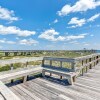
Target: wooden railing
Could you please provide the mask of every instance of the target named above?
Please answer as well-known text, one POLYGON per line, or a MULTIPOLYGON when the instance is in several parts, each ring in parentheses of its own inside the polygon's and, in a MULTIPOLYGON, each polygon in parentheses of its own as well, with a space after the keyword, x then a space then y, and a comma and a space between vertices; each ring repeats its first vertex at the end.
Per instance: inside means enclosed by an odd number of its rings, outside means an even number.
POLYGON ((55 68, 54 70, 49 71, 55 73, 59 74, 57 73, 60 73, 61 77, 63 75, 67 75, 71 78, 69 80, 71 84, 72 79, 74 78, 75 81, 75 77, 81 75, 82 75, 94 66, 98 64, 100 61, 100 54, 92 54, 92 55, 81 57, 71 59, 69 58, 58 58, 44 57, 42 61, 42 67, 40 67, 32 69, 23 70, 22 72, 22 70, 19 72, 9 73, 11 74, 0 75, 0 94, 4 100, 20 100, 20 98, 19 98, 6 86, 5 85, 3 82, 9 81, 16 78, 23 77, 23 82, 26 82, 27 78, 28 75, 33 74, 38 72, 42 73, 44 67, 45 68, 55 68), (70 68, 63 68, 63 64, 64 62, 69 63, 70 63, 70 68), (54 61, 60 62, 59 65, 60 63, 59 67, 57 66, 53 66, 52 63, 54 61), (45 60, 49 61, 49 62, 48 66, 46 63, 45 65, 45 60), (61 73, 59 70, 56 71, 55 69, 57 69, 63 70, 62 71, 61 73), (70 70, 65 70, 65 69, 69 69, 70 70), (68 74, 66 73, 69 72, 68 74))
MULTIPOLYGON (((42 73, 42 67, 40 66, 35 67, 34 68, 32 67, 26 68, 22 70, 22 69, 18 71, 16 70, 9 71, 6 73, 5 71, 5 74, 0 74, 0 100, 20 100, 20 98, 15 95, 5 84, 5 83, 11 81, 12 83, 14 79, 21 78, 22 78, 24 83, 25 82, 27 81, 27 76, 32 75, 39 73, 42 73)), ((23 64, 23 62, 32 61, 39 61, 43 59, 43 57, 38 57, 40 58, 36 57, 32 57, 34 58, 23 60, 23 61, 18 59, 14 60, 9 60, 3 63, 5 64, 9 64, 18 62, 22 62, 23 64)))
POLYGON ((79 75, 83 75, 84 73, 88 71, 88 69, 92 69, 92 67, 95 67, 100 61, 100 54, 92 54, 92 55, 81 57, 75 58, 75 62, 74 67, 75 65, 75 72, 77 73, 77 77, 79 75))
POLYGON ((93 66, 94 66, 98 64, 100 60, 100 54, 98 53, 99 54, 95 53, 97 54, 93 54, 91 55, 85 56, 74 58, 70 59, 72 58, 56 58, 48 57, 44 57, 42 61, 42 67, 50 68, 63 70, 66 71, 70 72, 74 72, 78 75, 76 76, 80 75, 81 70, 82 72, 81 76, 82 75, 83 75, 85 67, 86 69, 86 73, 89 67, 90 70, 93 66), (52 62, 55 61, 58 63, 60 62, 59 66, 53 66, 52 62), (68 63, 66 65, 66 67, 63 66, 63 64, 64 62, 68 63), (67 66, 70 62, 70 67, 67 67, 67 66), (48 61, 48 64, 44 62, 48 61))

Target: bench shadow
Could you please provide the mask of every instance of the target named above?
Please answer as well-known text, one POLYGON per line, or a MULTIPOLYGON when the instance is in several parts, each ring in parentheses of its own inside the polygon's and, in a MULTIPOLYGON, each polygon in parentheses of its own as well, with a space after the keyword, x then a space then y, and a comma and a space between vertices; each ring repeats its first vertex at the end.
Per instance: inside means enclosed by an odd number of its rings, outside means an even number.
POLYGON ((45 77, 42 77, 42 78, 54 83, 55 83, 65 86, 69 86, 71 84, 69 84, 67 79, 60 79, 53 77, 45 75, 45 77))
MULTIPOLYGON (((42 77, 42 74, 37 74, 39 75, 29 76, 27 77, 27 81, 29 81, 40 77, 41 78, 45 79, 51 82, 59 84, 65 86, 69 86, 68 80, 66 79, 60 79, 53 77, 45 75, 45 77, 42 77)), ((23 83, 23 80, 21 79, 17 80, 15 80, 12 82, 6 84, 7 87, 9 87, 23 83)))

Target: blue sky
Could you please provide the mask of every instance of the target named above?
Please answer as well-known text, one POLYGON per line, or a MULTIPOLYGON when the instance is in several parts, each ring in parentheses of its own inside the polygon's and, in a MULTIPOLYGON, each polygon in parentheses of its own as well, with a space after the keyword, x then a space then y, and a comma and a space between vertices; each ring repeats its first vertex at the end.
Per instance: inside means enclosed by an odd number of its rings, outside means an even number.
POLYGON ((59 50, 64 50, 81 49, 85 48, 90 49, 100 49, 100 0, 0 0, 0 49, 40 49, 44 50, 45 49, 55 50, 55 49, 59 50))

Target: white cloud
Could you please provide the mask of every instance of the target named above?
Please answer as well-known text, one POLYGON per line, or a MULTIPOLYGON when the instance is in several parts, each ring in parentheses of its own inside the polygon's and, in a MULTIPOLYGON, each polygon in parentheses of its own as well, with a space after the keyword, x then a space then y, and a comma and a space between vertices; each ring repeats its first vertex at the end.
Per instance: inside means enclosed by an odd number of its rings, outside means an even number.
POLYGON ((1 43, 5 43, 5 39, 1 39, 0 42, 1 43))
POLYGON ((13 41, 9 41, 5 38, 3 39, 2 40, 1 38, 0 43, 12 44, 16 44, 17 43, 13 41))
POLYGON ((93 37, 95 35, 92 34, 89 36, 93 37))
MULTIPOLYGON (((83 19, 85 18, 81 19, 76 18, 78 17, 73 17, 69 22, 68 24, 71 25, 73 26, 67 27, 68 28, 73 28, 80 27, 87 23, 88 22, 96 21, 94 20, 100 17, 100 13, 97 14, 96 14, 88 19, 83 19)), ((88 26, 91 27, 91 26, 92 25, 88 26)))
POLYGON ((67 41, 79 39, 86 38, 84 37, 88 34, 82 34, 76 35, 72 35, 60 36, 58 32, 57 32, 53 29, 49 29, 51 30, 47 30, 41 33, 43 34, 39 35, 39 38, 41 38, 51 41, 67 41))
POLYGON ((83 45, 88 46, 91 44, 86 43, 83 45))
POLYGON ((12 41, 6 41, 6 43, 11 44, 16 44, 16 42, 12 41))
POLYGON ((99 13, 97 14, 96 14, 88 19, 87 21, 89 22, 93 21, 98 18, 100 17, 100 13, 99 13))
POLYGON ((67 39, 65 40, 72 40, 81 39, 86 38, 84 37, 88 34, 80 34, 78 35, 72 35, 64 37, 67 39))
POLYGON ((72 24, 73 25, 72 28, 79 27, 80 27, 86 23, 86 20, 84 19, 78 19, 77 17, 73 17, 75 18, 72 18, 68 24, 72 24))
POLYGON ((72 41, 68 43, 75 44, 81 44, 77 41, 72 41))
POLYGON ((38 44, 38 41, 34 40, 30 38, 31 39, 24 39, 19 41, 19 44, 24 45, 32 45, 35 44, 33 45, 38 44))
POLYGON ((3 9, 0 5, 0 19, 11 21, 16 21, 20 19, 17 17, 16 18, 13 10, 9 11, 8 9, 4 8, 3 9))
POLYGON ((57 23, 58 21, 58 19, 55 19, 53 23, 57 23))
POLYGON ((27 37, 28 36, 34 35, 36 32, 34 31, 22 30, 19 28, 15 26, 7 26, 9 27, 1 25, 0 26, 0 34, 3 35, 15 34, 15 35, 27 37))
POLYGON ((60 34, 53 29, 49 29, 51 30, 46 30, 44 33, 43 31, 41 35, 39 35, 39 38, 43 38, 51 41, 56 41, 55 37, 53 36, 58 35, 60 34))
POLYGON ((68 13, 80 12, 84 12, 90 9, 94 9, 98 6, 100 6, 100 0, 80 0, 76 2, 73 6, 69 5, 65 5, 61 10, 62 11, 58 11, 59 16, 64 16, 70 14, 68 13))

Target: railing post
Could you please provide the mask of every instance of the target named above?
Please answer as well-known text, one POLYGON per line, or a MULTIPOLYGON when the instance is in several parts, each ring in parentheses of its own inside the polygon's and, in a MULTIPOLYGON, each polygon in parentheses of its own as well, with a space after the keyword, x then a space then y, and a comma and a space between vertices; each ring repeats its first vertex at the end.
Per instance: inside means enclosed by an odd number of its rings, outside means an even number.
POLYGON ((44 58, 42 61, 42 67, 44 67, 44 58))
MULTIPOLYGON (((89 68, 92 69, 92 66, 91 63, 89 68)), ((91 58, 89 58, 89 62, 91 62, 91 58)))
POLYGON ((60 67, 62 67, 62 61, 60 61, 60 67))
MULTIPOLYGON (((60 66, 62 69, 62 61, 60 61, 60 66)), ((60 79, 62 79, 62 76, 60 76, 60 79)))
MULTIPOLYGON (((10 66, 11 71, 13 71, 14 67, 14 65, 12 63, 10 66)), ((11 82, 12 83, 15 81, 12 79, 11 82)))
POLYGON ((74 73, 76 70, 76 64, 75 59, 71 64, 71 68, 74 73))
POLYGON ((23 78, 23 82, 24 84, 27 80, 27 76, 24 76, 23 78))
MULTIPOLYGON (((94 61, 96 60, 94 56, 94 61)), ((95 66, 95 62, 94 63, 94 68, 95 66)))
POLYGON ((84 73, 84 68, 82 68, 82 77, 84 73))
POLYGON ((97 59, 96 64, 97 66, 98 63, 98 59, 97 61, 98 57, 97 55, 96 57, 96 61, 97 59))
POLYGON ((84 62, 82 59, 82 67, 84 63, 84 62))
POLYGON ((42 70, 42 76, 45 77, 45 72, 46 71, 42 70))
POLYGON ((52 60, 50 60, 50 68, 52 65, 52 60))
MULTIPOLYGON (((52 67, 52 60, 50 60, 50 67, 52 67)), ((50 76, 52 76, 52 73, 50 73, 50 76)))
MULTIPOLYGON (((86 66, 86 74, 88 70, 88 66, 86 66)), ((86 58, 86 65, 88 61, 86 58)))
POLYGON ((26 68, 28 65, 28 60, 26 63, 26 68))

